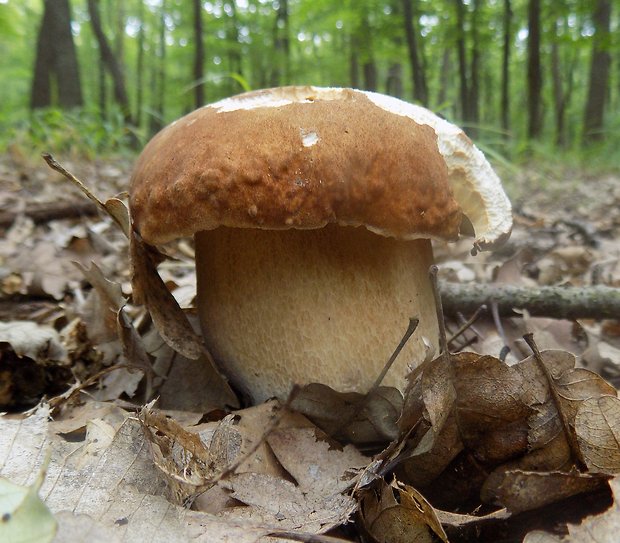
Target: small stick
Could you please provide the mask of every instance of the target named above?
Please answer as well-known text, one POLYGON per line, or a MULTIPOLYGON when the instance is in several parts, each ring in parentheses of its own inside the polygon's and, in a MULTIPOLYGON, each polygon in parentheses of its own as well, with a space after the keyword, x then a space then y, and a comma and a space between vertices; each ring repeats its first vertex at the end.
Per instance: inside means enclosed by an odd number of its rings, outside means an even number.
POLYGON ((471 317, 464 322, 457 330, 448 341, 449 346, 451 344, 466 331, 473 326, 473 325, 478 319, 486 309, 486 305, 481 305, 483 306, 478 307, 471 317))
POLYGON ((404 347, 416 329, 419 323, 419 319, 411 317, 409 321, 409 325, 397 347, 385 365, 383 369, 366 395, 369 396, 379 387, 385 376, 404 347))
POLYGON ((495 301, 491 301, 491 311, 494 323, 499 336, 503 342, 504 346, 501 351, 500 360, 504 361, 510 352, 511 351, 504 328, 502 324, 501 319, 499 314, 498 305, 495 301))
POLYGON ((431 282, 436 308, 439 331, 439 345, 441 353, 445 356, 449 357, 449 351, 446 330, 441 296, 439 291, 438 278, 438 266, 434 264, 429 267, 429 277, 431 282))

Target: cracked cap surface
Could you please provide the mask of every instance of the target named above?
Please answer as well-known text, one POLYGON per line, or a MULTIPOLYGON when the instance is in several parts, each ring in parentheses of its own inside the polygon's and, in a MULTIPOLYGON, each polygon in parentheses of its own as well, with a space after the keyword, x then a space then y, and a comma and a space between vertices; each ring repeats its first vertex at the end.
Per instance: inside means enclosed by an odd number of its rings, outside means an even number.
POLYGON ((244 93, 203 107, 168 125, 149 142, 136 163, 131 183, 130 205, 134 227, 149 244, 158 244, 220 226, 268 229, 317 229, 331 223, 365 227, 378 234, 403 239, 428 238, 456 240, 465 214, 475 230, 475 248, 486 249, 509 236, 512 222, 509 202, 499 180, 484 157, 459 128, 422 108, 388 96, 355 90, 308 87, 285 87, 244 93))

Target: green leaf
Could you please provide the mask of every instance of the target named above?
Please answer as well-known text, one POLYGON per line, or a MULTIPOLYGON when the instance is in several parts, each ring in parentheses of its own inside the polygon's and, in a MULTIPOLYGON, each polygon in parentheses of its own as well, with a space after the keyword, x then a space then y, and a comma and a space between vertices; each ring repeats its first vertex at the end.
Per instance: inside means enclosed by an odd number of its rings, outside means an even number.
POLYGON ((54 539, 57 528, 57 523, 54 517, 38 494, 46 472, 42 470, 36 481, 30 486, 24 486, 18 485, 0 476, 0 540, 4 543, 48 543, 54 539))

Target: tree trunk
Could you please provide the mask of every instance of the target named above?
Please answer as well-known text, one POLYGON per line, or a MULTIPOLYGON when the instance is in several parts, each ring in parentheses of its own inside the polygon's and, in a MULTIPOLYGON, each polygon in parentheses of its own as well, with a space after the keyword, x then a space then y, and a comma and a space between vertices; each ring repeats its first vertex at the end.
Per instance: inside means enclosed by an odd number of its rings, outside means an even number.
POLYGON ((412 4, 412 0, 402 0, 404 27, 412 76, 413 86, 413 99, 424 105, 428 105, 428 93, 425 74, 422 63, 420 59, 416 28, 414 24, 414 9, 412 4))
POLYGON ((99 46, 99 50, 102 60, 106 66, 112 78, 114 93, 114 97, 120 108, 126 124, 130 125, 133 124, 130 109, 128 96, 126 90, 123 72, 120 64, 113 52, 103 31, 100 18, 98 6, 98 0, 88 0, 88 10, 92 27, 99 46))
POLYGON ((165 17, 166 1, 163 0, 160 9, 159 33, 157 53, 156 54, 156 63, 151 74, 152 86, 152 105, 153 113, 150 118, 149 127, 151 135, 152 134, 162 129, 164 125, 165 94, 166 78, 165 68, 166 46, 166 28, 165 17))
POLYGON ((592 51, 588 91, 584 121, 584 143, 603 139, 604 113, 608 89, 609 75, 611 60, 609 49, 611 10, 611 0, 598 0, 595 5, 592 18, 595 31, 592 41, 592 51))
POLYGON ((370 91, 377 91, 377 71, 376 64, 372 58, 363 63, 363 67, 364 85, 364 89, 370 91))
POLYGON ((353 88, 360 88, 359 65, 359 59, 357 38, 355 36, 351 36, 349 41, 350 45, 349 64, 349 70, 350 86, 353 88))
POLYGON ((536 139, 541 135, 542 129, 542 77, 540 53, 541 41, 540 16, 540 0, 529 0, 528 5, 528 29, 527 52, 528 126, 527 132, 530 139, 536 139))
POLYGON ((203 32, 202 9, 202 0, 193 0, 194 30, 195 51, 194 54, 194 67, 193 74, 194 78, 195 104, 196 109, 204 104, 204 49, 203 32))
POLYGON ((139 27, 137 39, 137 49, 138 47, 136 65, 136 91, 135 120, 136 126, 140 127, 142 123, 142 119, 143 101, 144 97, 143 93, 144 77, 144 59, 145 39, 144 2, 140 1, 138 2, 139 10, 139 27))
POLYGON ((276 17, 273 30, 275 55, 276 59, 272 73, 271 82, 272 86, 280 85, 289 81, 290 75, 290 56, 289 19, 288 0, 279 0, 277 6, 276 17))
MULTIPOLYGON (((480 6, 481 0, 473 0, 473 11, 471 25, 471 50, 470 73, 470 82, 468 90, 468 109, 470 116, 468 120, 475 125, 479 124, 479 101, 480 79, 480 48, 478 27, 479 25, 480 6)), ((467 131, 472 137, 476 137, 477 133, 477 126, 474 126, 467 131)))
POLYGON ((501 80, 501 125, 506 137, 510 129, 510 64, 512 33, 512 19, 513 13, 511 4, 511 0, 504 0, 503 29, 502 71, 501 80))
POLYGON ((71 20, 69 0, 44 0, 44 13, 37 39, 37 48, 30 102, 31 109, 52 106, 53 86, 57 87, 58 103, 61 107, 75 107, 83 104, 77 57, 71 29, 71 20))
POLYGON ((465 7, 462 0, 455 0, 456 10, 456 41, 458 58, 459 74, 459 87, 461 115, 462 120, 466 122, 470 120, 469 103, 468 97, 469 95, 469 88, 467 68, 466 48, 465 39, 465 7))
POLYGON ((106 121, 108 117, 107 104, 107 94, 106 75, 105 64, 100 56, 98 60, 97 66, 98 72, 98 103, 99 115, 102 121, 106 121))
POLYGON ((398 98, 402 98, 403 87, 402 84, 402 64, 395 62, 396 63, 391 63, 388 69, 388 73, 386 85, 386 92, 390 95, 398 98))
POLYGON ((440 107, 444 106, 448 99, 448 91, 451 87, 450 86, 452 71, 452 49, 446 46, 443 51, 440 67, 439 82, 439 88, 437 98, 437 102, 440 107))
MULTIPOLYGON (((231 12, 227 29, 228 64, 230 73, 242 78, 243 76, 243 65, 241 51, 241 43, 239 33, 238 19, 235 2, 230 2, 231 12)), ((232 94, 234 90, 238 88, 236 83, 231 77, 230 81, 229 94, 232 94)))

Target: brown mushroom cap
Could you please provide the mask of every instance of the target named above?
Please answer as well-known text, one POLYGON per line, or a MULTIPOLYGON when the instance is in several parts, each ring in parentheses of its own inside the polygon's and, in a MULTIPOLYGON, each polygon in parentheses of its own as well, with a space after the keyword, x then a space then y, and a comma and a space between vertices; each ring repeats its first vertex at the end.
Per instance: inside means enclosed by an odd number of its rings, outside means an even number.
POLYGON ((157 244, 219 226, 272 229, 317 229, 328 223, 363 225, 376 233, 408 240, 423 237, 454 240, 458 235, 463 212, 476 230, 476 244, 483 249, 507 237, 512 225, 510 205, 499 180, 484 157, 460 129, 423 108, 380 94, 353 90, 306 87, 286 87, 246 93, 205 106, 172 123, 151 140, 138 159, 131 182, 131 206, 134 226, 148 243, 157 244))
POLYGON ((436 134, 431 127, 419 124, 406 117, 390 114, 375 105, 362 92, 289 87, 272 91, 259 91, 198 109, 167 127, 151 140, 138 160, 132 181, 131 202, 134 225, 149 243, 160 243, 219 226, 270 229, 315 229, 332 222, 344 225, 363 225, 377 233, 400 238, 423 237, 456 239, 462 215, 448 185, 446 165, 438 150, 436 134), (268 107, 255 107, 254 99, 265 100, 268 107))

